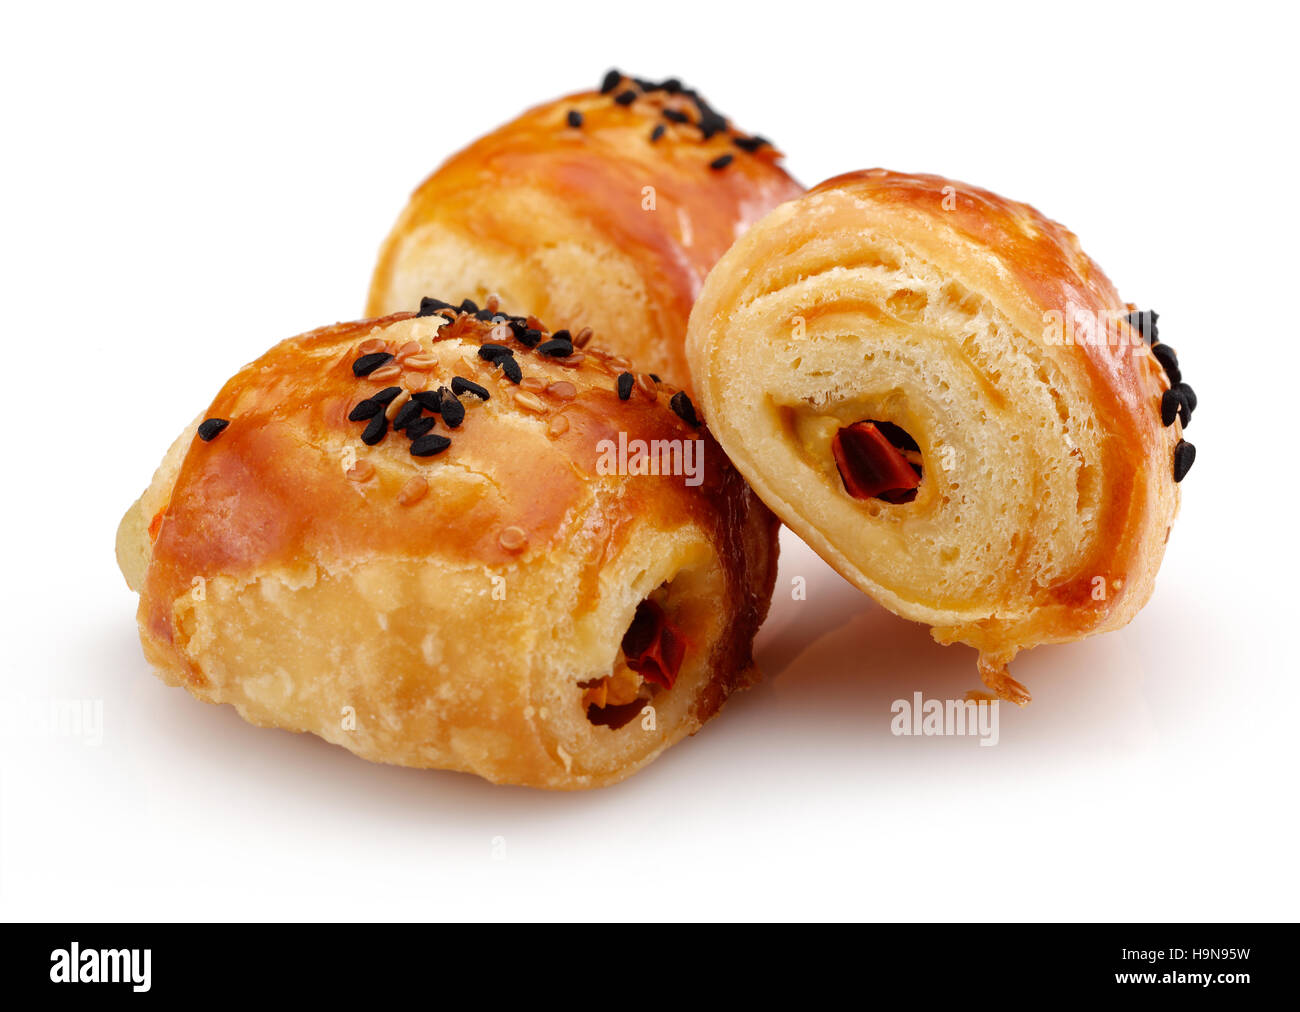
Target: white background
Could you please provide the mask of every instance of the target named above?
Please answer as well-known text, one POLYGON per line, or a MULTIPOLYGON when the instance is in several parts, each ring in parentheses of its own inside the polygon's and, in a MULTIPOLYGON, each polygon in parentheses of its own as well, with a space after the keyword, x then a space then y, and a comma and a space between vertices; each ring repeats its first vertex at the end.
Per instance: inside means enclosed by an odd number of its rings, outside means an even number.
POLYGON ((1 28, 4 386, 3 764, 0 770, 0 916, 7 918, 528 918, 1275 919, 1297 917, 1295 407, 1297 222, 1295 21, 1286 5, 1068 5, 825 5, 599 4, 477 4, 245 6, 6 5, 1 28), (948 698, 976 685, 973 651, 943 647, 858 594, 787 534, 776 602, 757 649, 768 679, 693 738, 620 787, 574 796, 495 787, 465 775, 375 767, 310 737, 254 728, 151 677, 135 639, 134 601, 113 564, 113 530, 174 436, 236 369, 281 338, 360 313, 375 252, 410 190, 446 155, 529 105, 596 84, 610 64, 642 76, 681 75, 742 126, 774 137, 805 184, 869 165, 944 173, 1028 201, 1073 228, 1128 299, 1156 308, 1202 403, 1188 436, 1200 449, 1152 602, 1126 630, 1021 656, 1013 671, 1036 695, 1024 712, 1003 705, 1000 742, 891 736, 889 703, 914 691, 948 698), (102 744, 42 733, 25 716, 54 698, 103 702, 102 744), (809 602, 790 601, 793 576, 808 578, 809 602))

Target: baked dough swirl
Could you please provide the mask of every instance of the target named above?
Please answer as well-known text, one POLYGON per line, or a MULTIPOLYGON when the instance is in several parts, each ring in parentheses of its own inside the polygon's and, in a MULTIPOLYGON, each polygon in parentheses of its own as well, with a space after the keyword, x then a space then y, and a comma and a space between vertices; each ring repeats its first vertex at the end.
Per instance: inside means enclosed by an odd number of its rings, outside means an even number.
POLYGON ((414 193, 383 246, 372 280, 366 313, 372 317, 407 309, 429 294, 480 302, 495 293, 508 311, 536 314, 557 328, 592 328, 598 343, 689 391, 683 347, 688 316, 707 272, 743 230, 782 201, 804 192, 779 165, 780 153, 762 137, 739 132, 701 96, 675 80, 652 82, 610 72, 600 90, 582 92, 535 107, 446 160, 414 193))
POLYGON ((778 208, 747 232, 713 269, 691 316, 687 352, 702 412, 722 446, 762 499, 805 541, 852 583, 901 616, 931 625, 936 640, 974 645, 983 681, 1002 698, 1025 703, 1030 695, 1007 671, 1018 650, 1113 629, 1128 622, 1148 599, 1179 502, 1178 484, 1195 452, 1181 437, 1196 401, 1168 347, 1154 343, 1154 314, 1134 312, 1067 230, 1024 205, 948 179, 871 170, 839 177, 778 208))
POLYGON ((139 626, 146 657, 163 680, 209 702, 232 704, 251 723, 312 732, 375 762, 470 771, 495 782, 567 789, 606 785, 629 775, 715 714, 727 696, 752 678, 751 642, 769 604, 775 574, 777 524, 696 420, 686 395, 602 351, 574 349, 568 332, 547 333, 538 320, 425 299, 421 312, 329 327, 283 342, 234 376, 169 451, 149 488, 123 519, 118 534, 118 560, 129 585, 140 593, 139 626), (602 468, 608 446, 626 440, 680 449, 692 469, 602 468))

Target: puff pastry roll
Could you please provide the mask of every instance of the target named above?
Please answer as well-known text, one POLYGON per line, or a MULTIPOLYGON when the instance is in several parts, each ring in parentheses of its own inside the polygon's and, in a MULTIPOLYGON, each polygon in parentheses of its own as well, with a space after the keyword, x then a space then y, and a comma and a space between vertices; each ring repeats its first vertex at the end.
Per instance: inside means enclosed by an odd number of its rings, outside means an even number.
POLYGON ((472 772, 495 782, 570 790, 618 782, 699 727, 752 675, 751 644, 769 603, 775 573, 777 521, 752 493, 698 420, 687 395, 596 349, 576 350, 567 332, 546 333, 538 320, 426 299, 420 313, 329 327, 283 342, 234 376, 169 451, 149 488, 123 519, 118 534, 118 564, 140 597, 138 619, 145 656, 163 680, 209 702, 230 703, 251 723, 314 733, 371 761, 472 772))
POLYGON ((1007 671, 1018 650, 1110 630, 1127 623, 1148 599, 1179 502, 1178 486, 1195 452, 1181 437, 1196 402, 1170 347, 1158 343, 1154 314, 1127 305, 1071 233, 1027 206, 945 178, 870 170, 833 179, 774 211, 739 240, 712 271, 691 317, 687 351, 702 411, 722 446, 765 503, 844 577, 897 614, 932 626, 935 639, 977 647, 982 680, 1001 697, 1024 704, 1030 695, 1007 671))
POLYGON ((595 331, 597 342, 682 387, 689 384, 682 347, 688 316, 707 272, 743 230, 777 204, 803 192, 779 165, 780 155, 764 138, 739 132, 702 97, 674 80, 651 82, 610 72, 599 91, 581 92, 534 108, 451 157, 417 189, 383 246, 370 289, 367 312, 370 317, 410 309, 426 294, 482 302, 494 292, 510 312, 534 313, 558 328, 595 331))

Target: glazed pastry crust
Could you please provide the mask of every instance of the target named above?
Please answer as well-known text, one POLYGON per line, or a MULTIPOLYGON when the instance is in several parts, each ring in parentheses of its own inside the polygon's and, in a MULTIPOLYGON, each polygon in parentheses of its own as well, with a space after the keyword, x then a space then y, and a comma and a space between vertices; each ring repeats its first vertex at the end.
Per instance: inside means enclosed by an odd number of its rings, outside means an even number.
POLYGON ((1126 624, 1149 598, 1179 500, 1171 462, 1182 424, 1162 425, 1160 400, 1170 381, 1125 316, 1132 310, 1070 232, 1023 204, 941 177, 871 170, 835 178, 776 210, 743 237, 712 271, 691 318, 687 352, 703 413, 729 456, 768 505, 843 576, 899 615, 929 624, 940 642, 962 641, 978 648, 984 681, 1006 698, 1027 702, 1028 692, 1008 677, 1006 665, 1020 648, 1066 641, 1126 624), (919 443, 923 477, 914 502, 896 504, 848 495, 830 450, 837 429, 867 418, 898 424, 919 443), (1085 328, 1091 319, 1102 337, 1089 343, 1085 328))
POLYGON ((768 606, 775 573, 777 525, 703 429, 692 428, 667 406, 673 389, 646 381, 621 401, 614 386, 623 361, 594 350, 557 361, 511 341, 525 377, 519 387, 476 353, 483 342, 503 339, 491 324, 452 313, 456 321, 403 314, 319 330, 279 344, 228 382, 202 417, 230 419, 228 427, 208 443, 187 428, 118 532, 118 559, 130 585, 140 592, 139 626, 146 657, 164 680, 210 702, 230 703, 251 723, 311 732, 374 761, 472 772, 496 782, 567 790, 619 781, 710 718, 732 691, 752 679, 751 642, 768 606), (588 722, 580 682, 610 674, 637 605, 655 594, 691 644, 675 685, 652 696, 653 728, 644 714, 618 730, 588 722), (437 387, 462 376, 491 391, 486 403, 466 392, 464 422, 452 430, 440 417, 435 431, 451 438, 451 447, 435 457, 413 457, 407 436, 391 430, 376 446, 360 442, 365 423, 347 420, 356 403, 390 384, 437 387), (692 488, 679 476, 598 474, 598 444, 622 432, 645 439, 702 439, 703 484, 692 488), (401 378, 353 375, 360 348, 378 345, 399 355, 401 378), (424 496, 409 502, 412 480, 428 482, 424 496))
POLYGON ((743 230, 780 202, 803 192, 779 165, 780 154, 768 144, 750 152, 734 144, 739 135, 728 127, 705 139, 694 123, 676 123, 664 118, 665 108, 698 120, 700 114, 686 94, 644 90, 627 78, 612 93, 582 92, 536 107, 449 158, 415 192, 383 246, 372 281, 366 312, 372 316, 414 309, 425 294, 481 302, 494 292, 508 312, 534 313, 556 328, 593 327, 597 342, 688 390, 689 379, 682 348, 689 312, 708 271, 743 230), (630 105, 618 105, 614 95, 628 88, 639 95, 630 105), (580 128, 568 125, 571 111, 583 117, 580 128), (728 155, 731 163, 716 170, 710 163, 728 155), (657 126, 665 128, 658 142, 649 139, 657 126))

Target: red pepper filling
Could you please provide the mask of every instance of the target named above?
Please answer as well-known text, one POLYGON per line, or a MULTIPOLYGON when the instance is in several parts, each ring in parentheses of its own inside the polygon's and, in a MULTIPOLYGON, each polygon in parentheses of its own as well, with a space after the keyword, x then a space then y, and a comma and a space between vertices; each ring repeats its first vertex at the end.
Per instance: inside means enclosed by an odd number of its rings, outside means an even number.
POLYGON ((670 690, 674 686, 685 652, 685 642, 681 634, 668 620, 662 608, 652 601, 647 600, 640 603, 633 620, 622 640, 622 648, 628 668, 638 672, 645 680, 654 682, 670 690))
POLYGON ((882 426, 889 425, 890 431, 899 433, 898 439, 912 444, 910 448, 915 450, 916 445, 904 431, 888 423, 877 424, 871 421, 861 421, 838 430, 832 442, 832 452, 845 489, 853 497, 860 500, 878 498, 891 503, 909 502, 914 499, 921 479, 921 470, 908 461, 904 454, 882 430, 882 426))

